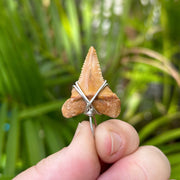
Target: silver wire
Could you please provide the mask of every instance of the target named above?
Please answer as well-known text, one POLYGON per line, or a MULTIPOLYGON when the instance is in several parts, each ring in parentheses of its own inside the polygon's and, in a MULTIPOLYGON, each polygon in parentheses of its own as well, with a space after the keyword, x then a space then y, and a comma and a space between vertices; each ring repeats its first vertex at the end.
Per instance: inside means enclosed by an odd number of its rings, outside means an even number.
POLYGON ((94 100, 98 95, 103 88, 106 88, 104 87, 108 85, 108 84, 106 80, 105 80, 101 87, 100 87, 96 93, 90 101, 90 103, 91 105, 94 100))
POLYGON ((78 92, 85 101, 87 103, 89 103, 89 100, 88 99, 83 92, 79 86, 77 81, 76 80, 75 85, 72 86, 78 91, 78 92))
POLYGON ((93 126, 92 118, 93 117, 89 116, 90 127, 93 135, 94 135, 94 131, 93 126))
MULTIPOLYGON (((86 103, 86 108, 84 113, 89 116, 89 119, 91 130, 94 136, 93 121, 92 123, 93 119, 93 117, 95 114, 99 114, 93 106, 92 104, 96 97, 97 97, 101 90, 105 88, 108 84, 106 80, 104 82, 93 97, 92 98, 89 102, 89 100, 85 95, 81 89, 78 83, 78 81, 75 82, 75 86, 74 84, 73 86, 81 96, 84 100, 86 103)), ((95 124, 96 124, 96 120, 95 120, 95 124)), ((95 116, 94 118, 95 119, 95 116)))

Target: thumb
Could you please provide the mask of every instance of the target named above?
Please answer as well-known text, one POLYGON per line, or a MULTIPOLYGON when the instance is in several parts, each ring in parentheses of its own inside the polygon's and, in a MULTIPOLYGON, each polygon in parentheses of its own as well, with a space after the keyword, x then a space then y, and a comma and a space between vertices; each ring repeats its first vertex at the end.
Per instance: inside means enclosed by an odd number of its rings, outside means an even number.
POLYGON ((54 154, 42 160, 36 165, 28 169, 20 174, 13 179, 16 180, 25 180, 23 179, 30 180, 30 179, 37 180, 43 179, 46 180, 52 179, 54 180, 58 179, 67 180, 75 179, 82 180, 86 179, 88 180, 92 180, 97 178, 100 172, 100 165, 96 151, 95 146, 94 138, 90 129, 89 122, 85 122, 79 123, 79 124, 74 137, 70 145, 69 146, 54 154))

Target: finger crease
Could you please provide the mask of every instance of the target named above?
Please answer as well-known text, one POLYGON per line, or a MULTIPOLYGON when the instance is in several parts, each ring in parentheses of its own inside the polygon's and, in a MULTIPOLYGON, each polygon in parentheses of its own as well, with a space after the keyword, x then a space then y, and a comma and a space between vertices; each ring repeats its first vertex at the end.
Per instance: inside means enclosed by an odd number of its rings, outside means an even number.
POLYGON ((134 162, 135 164, 136 165, 141 169, 144 175, 145 179, 146 180, 148 180, 147 172, 146 169, 137 162, 134 162))

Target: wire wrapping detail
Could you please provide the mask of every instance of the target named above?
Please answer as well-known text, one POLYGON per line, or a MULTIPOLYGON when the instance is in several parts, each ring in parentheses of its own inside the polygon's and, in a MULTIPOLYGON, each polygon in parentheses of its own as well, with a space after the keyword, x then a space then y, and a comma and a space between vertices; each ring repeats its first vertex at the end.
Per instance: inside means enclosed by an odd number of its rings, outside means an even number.
POLYGON ((90 101, 85 95, 81 89, 78 84, 78 81, 75 82, 75 85, 72 86, 76 89, 76 91, 79 93, 86 103, 86 108, 84 114, 88 116, 89 116, 90 125, 92 133, 94 134, 93 124, 92 122, 93 116, 95 120, 94 114, 95 116, 95 114, 99 114, 92 104, 96 97, 97 97, 101 90, 105 88, 108 84, 106 80, 104 82, 92 98, 90 101))

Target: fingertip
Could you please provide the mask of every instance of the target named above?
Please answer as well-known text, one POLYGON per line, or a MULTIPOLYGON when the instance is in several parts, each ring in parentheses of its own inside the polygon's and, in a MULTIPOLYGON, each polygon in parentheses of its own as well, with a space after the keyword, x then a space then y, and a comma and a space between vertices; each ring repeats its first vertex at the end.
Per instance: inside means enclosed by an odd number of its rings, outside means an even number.
POLYGON ((118 161, 114 164, 105 172, 100 176, 98 180, 102 179, 104 180, 113 179, 111 180, 120 179, 127 179, 140 180, 138 179, 144 180, 149 179, 156 180, 165 180, 169 179, 171 170, 169 162, 166 156, 157 148, 153 146, 143 146, 139 148, 138 149, 138 150, 131 154, 125 157, 118 161))
POLYGON ((168 159, 162 151, 158 148, 154 146, 150 145, 145 145, 147 146, 141 146, 137 152, 135 156, 135 161, 142 166, 147 177, 151 177, 151 179, 157 179, 161 180, 168 179, 170 176, 171 171, 171 167, 168 159))
POLYGON ((97 126, 95 133, 95 138, 96 146, 98 154, 101 159, 102 160, 107 163, 112 163, 129 154, 133 152, 138 148, 139 144, 139 137, 136 131, 132 126, 127 123, 120 120, 113 119, 104 122, 97 126))

